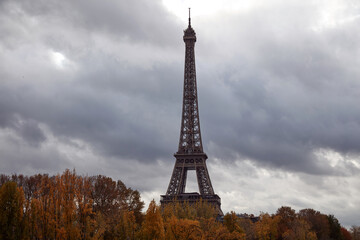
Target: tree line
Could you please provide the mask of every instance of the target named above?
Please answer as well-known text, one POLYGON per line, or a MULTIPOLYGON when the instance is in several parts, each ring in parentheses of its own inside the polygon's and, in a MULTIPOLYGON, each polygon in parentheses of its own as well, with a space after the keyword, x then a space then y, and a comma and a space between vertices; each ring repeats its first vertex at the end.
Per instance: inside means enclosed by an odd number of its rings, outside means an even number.
POLYGON ((115 181, 108 177, 100 175, 90 177, 77 175, 75 171, 66 170, 61 174, 50 176, 46 174, 39 174, 31 176, 15 175, 0 175, 0 239, 22 239, 26 240, 51 239, 81 239, 85 240, 106 239, 142 239, 146 240, 155 239, 202 239, 215 240, 219 239, 264 240, 360 240, 360 227, 353 226, 350 231, 341 226, 337 219, 332 215, 326 215, 312 209, 304 209, 297 212, 289 207, 280 207, 275 214, 262 213, 257 219, 244 215, 238 215, 234 212, 227 213, 221 220, 217 219, 216 211, 211 205, 201 201, 194 205, 184 204, 170 204, 162 208, 153 200, 149 205, 147 211, 143 212, 144 204, 138 191, 127 187, 122 181, 115 181))

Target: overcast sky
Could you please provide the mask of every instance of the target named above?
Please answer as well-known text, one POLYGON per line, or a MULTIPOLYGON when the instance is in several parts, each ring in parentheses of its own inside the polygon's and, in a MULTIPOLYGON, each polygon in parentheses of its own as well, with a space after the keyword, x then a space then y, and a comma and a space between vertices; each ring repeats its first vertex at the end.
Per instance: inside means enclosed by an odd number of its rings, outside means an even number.
MULTIPOLYGON (((215 192, 221 197, 223 211, 258 214, 262 211, 272 213, 282 205, 290 206, 295 209, 312 208, 327 214, 334 214, 344 226, 360 224, 360 10, 359 0, 322 0, 316 1, 282 0, 202 1, 165 0, 161 1, 135 0, 102 0, 45 0, 1 0, 0 8, 0 173, 10 174, 61 173, 67 168, 76 170, 79 174, 90 175, 103 174, 122 181, 128 186, 139 190, 146 203, 166 192, 175 160, 180 130, 184 61, 183 31, 187 26, 188 7, 192 7, 192 25, 198 35, 195 47, 201 127, 204 149, 208 156, 208 168, 215 192)), ((188 191, 196 191, 195 172, 189 172, 188 191)))

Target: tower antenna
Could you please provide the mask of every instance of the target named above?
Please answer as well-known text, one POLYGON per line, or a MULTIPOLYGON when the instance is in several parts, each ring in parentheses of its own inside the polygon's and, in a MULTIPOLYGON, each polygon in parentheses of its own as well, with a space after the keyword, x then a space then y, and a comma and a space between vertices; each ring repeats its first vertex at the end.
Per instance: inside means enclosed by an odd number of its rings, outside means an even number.
POLYGON ((189 8, 189 26, 191 26, 191 22, 190 11, 191 8, 189 8))

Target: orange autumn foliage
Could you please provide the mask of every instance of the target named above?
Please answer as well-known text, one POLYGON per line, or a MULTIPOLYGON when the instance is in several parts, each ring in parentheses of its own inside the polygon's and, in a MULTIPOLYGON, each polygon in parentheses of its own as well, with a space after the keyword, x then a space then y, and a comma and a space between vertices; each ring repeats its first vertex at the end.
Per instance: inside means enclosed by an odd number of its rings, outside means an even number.
POLYGON ((120 240, 147 240, 154 239, 179 240, 183 239, 202 240, 320 240, 330 239, 350 240, 352 236, 358 237, 358 227, 352 227, 351 233, 341 226, 336 218, 332 215, 325 215, 312 209, 304 209, 297 212, 289 207, 282 207, 278 209, 277 213, 272 215, 264 213, 257 217, 244 214, 240 215, 233 212, 227 214, 222 218, 218 218, 214 207, 205 201, 200 201, 194 204, 184 203, 173 203, 162 208, 152 200, 145 214, 142 211, 144 204, 141 200, 139 192, 127 187, 120 181, 115 181, 108 177, 99 175, 90 177, 77 175, 75 171, 66 170, 61 174, 51 176, 44 174, 38 174, 30 177, 13 175, 12 176, 0 175, 0 239, 22 239, 26 240, 39 239, 57 239, 105 240, 109 239, 120 240))

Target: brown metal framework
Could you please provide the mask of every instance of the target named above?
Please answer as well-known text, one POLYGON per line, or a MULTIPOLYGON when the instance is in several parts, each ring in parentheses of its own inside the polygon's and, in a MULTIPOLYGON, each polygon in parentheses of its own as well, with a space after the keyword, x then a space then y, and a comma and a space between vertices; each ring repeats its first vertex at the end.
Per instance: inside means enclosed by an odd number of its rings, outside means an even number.
POLYGON ((194 48, 196 40, 196 34, 191 26, 190 9, 189 10, 189 23, 188 27, 184 32, 183 39, 185 43, 185 61, 184 78, 183 99, 182 116, 178 151, 175 155, 176 161, 166 194, 161 196, 161 205, 176 201, 185 201, 194 202, 202 199, 207 201, 214 205, 218 210, 219 214, 223 215, 220 207, 221 203, 219 196, 215 194, 210 179, 206 164, 207 155, 203 151, 201 136, 199 116, 197 90, 196 78, 195 57, 194 48), (188 170, 195 170, 200 194, 198 193, 185 193, 185 189, 188 170))

